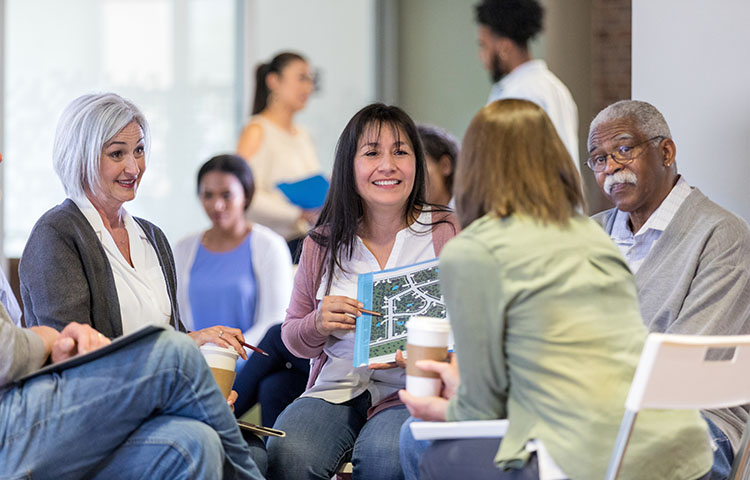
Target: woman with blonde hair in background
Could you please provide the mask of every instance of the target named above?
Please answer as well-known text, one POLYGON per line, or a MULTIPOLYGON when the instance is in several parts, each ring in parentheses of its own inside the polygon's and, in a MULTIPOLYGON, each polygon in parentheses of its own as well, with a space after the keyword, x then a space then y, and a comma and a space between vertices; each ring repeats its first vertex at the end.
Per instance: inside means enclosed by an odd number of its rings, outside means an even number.
POLYGON ((245 159, 252 168, 256 184, 255 198, 248 212, 248 219, 267 226, 285 238, 296 262, 297 247, 300 240, 317 218, 319 210, 305 210, 291 203, 276 185, 282 182, 295 182, 319 173, 321 169, 312 140, 307 130, 294 123, 294 116, 305 107, 308 99, 314 90, 314 80, 309 64, 303 56, 292 52, 283 52, 276 55, 270 62, 259 65, 256 71, 256 86, 252 116, 240 135, 236 152, 245 159))

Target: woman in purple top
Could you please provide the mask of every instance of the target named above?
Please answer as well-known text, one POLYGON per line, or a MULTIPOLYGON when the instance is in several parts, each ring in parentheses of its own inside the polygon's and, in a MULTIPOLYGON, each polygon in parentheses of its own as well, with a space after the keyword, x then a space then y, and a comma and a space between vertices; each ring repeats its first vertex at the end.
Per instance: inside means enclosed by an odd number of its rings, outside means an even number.
POLYGON ((282 409, 302 392, 309 367, 307 362, 292 356, 281 342, 279 323, 283 320, 292 287, 291 258, 284 239, 264 226, 247 222, 245 212, 253 199, 254 185, 252 172, 242 158, 235 155, 221 155, 208 160, 199 171, 197 181, 198 193, 204 209, 212 224, 210 228, 181 240, 175 248, 178 282, 178 300, 188 329, 197 329, 220 323, 240 329, 248 343, 258 346, 269 353, 269 357, 253 354, 247 362, 239 361, 235 386, 239 397, 234 409, 239 417, 260 399, 264 424, 270 426, 282 409))

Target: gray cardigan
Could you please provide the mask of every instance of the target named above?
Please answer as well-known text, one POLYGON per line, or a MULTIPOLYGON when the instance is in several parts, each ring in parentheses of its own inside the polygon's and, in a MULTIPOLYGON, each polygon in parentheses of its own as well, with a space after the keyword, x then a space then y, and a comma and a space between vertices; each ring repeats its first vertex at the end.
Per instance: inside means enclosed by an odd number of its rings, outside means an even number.
MULTIPOLYGON (((123 335, 119 303, 112 270, 103 247, 91 225, 72 200, 68 199, 47 212, 36 222, 23 252, 19 267, 25 326, 46 325, 61 331, 70 321, 89 324, 107 337, 113 338, 123 335)), ((186 331, 180 319, 176 295, 176 276, 172 252, 166 237, 159 228, 147 221, 134 217, 155 250, 161 266, 171 304, 172 313, 170 324, 180 331, 186 331)))
MULTIPOLYGON (((711 201, 697 189, 693 188, 635 275, 641 314, 646 325, 651 332, 703 335, 750 335, 750 229, 745 221, 711 201)), ((736 450, 738 446, 750 406, 705 412, 728 437, 736 450)), ((616 208, 592 216, 611 236, 616 208)))

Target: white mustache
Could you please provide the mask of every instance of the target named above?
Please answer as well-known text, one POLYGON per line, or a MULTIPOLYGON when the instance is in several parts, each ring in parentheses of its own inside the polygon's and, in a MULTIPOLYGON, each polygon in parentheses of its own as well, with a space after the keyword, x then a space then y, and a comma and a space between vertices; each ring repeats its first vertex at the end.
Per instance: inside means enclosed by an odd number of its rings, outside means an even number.
POLYGON ((617 184, 629 183, 633 184, 637 184, 637 178, 636 174, 629 170, 620 170, 613 174, 606 177, 603 188, 606 194, 609 195, 613 187, 617 184))

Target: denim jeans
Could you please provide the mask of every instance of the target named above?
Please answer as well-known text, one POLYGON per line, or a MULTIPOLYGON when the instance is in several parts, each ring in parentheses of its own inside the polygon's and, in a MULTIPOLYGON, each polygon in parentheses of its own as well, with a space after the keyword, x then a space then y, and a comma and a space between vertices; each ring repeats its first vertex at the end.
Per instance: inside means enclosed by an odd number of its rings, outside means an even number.
POLYGON ((335 473, 338 467, 351 456, 353 467, 353 478, 358 480, 373 479, 386 480, 403 478, 399 460, 398 438, 401 425, 408 416, 408 410, 402 405, 386 409, 367 420, 367 410, 371 405, 370 394, 367 392, 343 404, 333 404, 317 398, 302 397, 296 400, 283 411, 274 426, 287 432, 286 438, 268 438, 268 479, 314 479, 329 480, 335 473))
POLYGON ((281 337, 281 323, 270 327, 258 346, 268 353, 268 357, 255 353, 251 355, 238 372, 234 387, 238 394, 238 399, 235 405, 235 415, 239 418, 251 408, 255 403, 260 402, 261 408, 262 424, 269 427, 273 426, 278 416, 289 404, 303 393, 309 374, 309 360, 296 357, 292 355, 283 343, 281 337))
POLYGON ((250 449, 242 437, 235 420, 194 342, 185 334, 169 331, 151 335, 108 355, 57 374, 39 376, 9 390, 0 399, 0 477, 45 479, 102 478, 168 478, 172 479, 217 478, 262 479, 261 474, 251 458, 250 449))
POLYGON ((419 480, 419 464, 423 455, 430 446, 432 442, 427 440, 417 440, 412 436, 410 425, 414 422, 420 422, 420 420, 410 416, 403 424, 401 428, 399 444, 400 454, 400 458, 405 480, 419 480))
POLYGON ((732 465, 734 458, 733 450, 730 442, 726 435, 710 420, 704 416, 709 428, 709 432, 717 448, 714 452, 714 459, 710 475, 706 478, 712 480, 724 480, 728 479, 731 472, 732 465))

